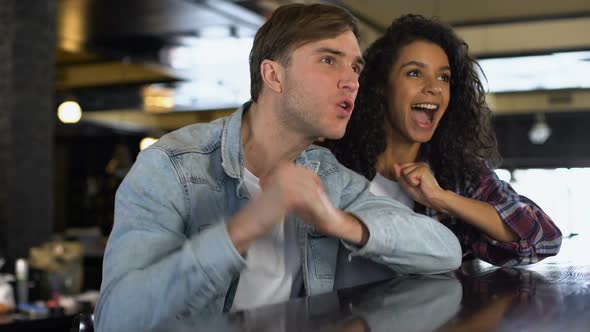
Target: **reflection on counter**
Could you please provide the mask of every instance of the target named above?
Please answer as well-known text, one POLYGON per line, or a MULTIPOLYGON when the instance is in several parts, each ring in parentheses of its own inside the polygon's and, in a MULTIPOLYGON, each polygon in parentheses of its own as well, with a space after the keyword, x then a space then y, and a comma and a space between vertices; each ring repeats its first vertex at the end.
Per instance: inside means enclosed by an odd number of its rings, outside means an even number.
MULTIPOLYGON (((358 332, 373 331, 586 331, 590 325, 590 265, 584 260, 572 260, 572 255, 565 255, 552 258, 537 264, 516 268, 496 267, 478 260, 469 261, 453 274, 429 276, 403 276, 387 281, 337 291, 317 296, 294 299, 285 303, 222 315, 203 311, 201 316, 180 321, 175 319, 154 330, 159 331, 277 331, 281 332, 300 331, 358 332)), ((574 245, 583 243, 583 239, 566 239, 565 252, 574 245)))
POLYGON ((216 317, 204 315, 187 321, 166 322, 156 330, 195 331, 270 331, 277 332, 300 331, 388 331, 396 330, 403 331, 431 331, 441 326, 459 312, 462 293, 461 283, 452 276, 438 275, 436 276, 404 276, 388 281, 369 285, 346 289, 331 293, 315 296, 295 299, 282 304, 268 306, 256 309, 238 312, 216 317))

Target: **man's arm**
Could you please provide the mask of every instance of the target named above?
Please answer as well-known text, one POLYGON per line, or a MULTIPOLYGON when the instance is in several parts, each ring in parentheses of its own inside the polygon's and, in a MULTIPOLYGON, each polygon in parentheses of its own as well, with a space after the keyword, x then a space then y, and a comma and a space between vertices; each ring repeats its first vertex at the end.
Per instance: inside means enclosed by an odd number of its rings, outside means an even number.
POLYGON ((118 190, 115 211, 115 224, 105 253, 101 296, 96 312, 98 330, 146 330, 174 317, 183 318, 192 315, 221 314, 221 308, 212 304, 227 291, 231 282, 245 266, 242 256, 256 239, 266 234, 289 213, 293 212, 301 216, 324 215, 335 210, 328 204, 329 209, 319 198, 323 195, 321 181, 313 171, 286 163, 278 166, 271 174, 261 181, 262 192, 250 201, 246 207, 227 220, 208 220, 213 226, 187 239, 184 231, 188 218, 188 199, 184 194, 187 190, 179 179, 181 178, 165 153, 153 147, 142 154, 118 190))
POLYGON ((103 279, 100 298, 95 314, 97 331, 138 330, 148 330, 163 320, 173 317, 183 318, 197 311, 201 314, 212 313, 219 314, 220 308, 211 304, 226 292, 232 280, 246 264, 233 245, 228 234, 225 221, 221 221, 188 239, 184 232, 187 215, 188 203, 183 186, 168 156, 160 150, 153 148, 141 153, 137 161, 117 191, 114 227, 108 241, 103 264, 103 279))
POLYGON ((369 231, 363 222, 355 216, 349 213, 344 212, 339 210, 338 214, 339 214, 342 221, 340 226, 332 232, 332 236, 334 236, 360 247, 364 246, 367 242, 369 238, 369 231))
POLYGON ((361 176, 341 165, 343 191, 339 207, 343 210, 357 217, 367 228, 369 235, 368 240, 365 245, 361 247, 343 241, 344 245, 350 250, 352 255, 361 255, 388 266, 393 270, 402 273, 418 273, 425 274, 446 272, 460 267, 462 257, 461 248, 457 238, 451 231, 435 219, 416 213, 401 203, 387 197, 377 197, 369 193, 369 182, 361 176))

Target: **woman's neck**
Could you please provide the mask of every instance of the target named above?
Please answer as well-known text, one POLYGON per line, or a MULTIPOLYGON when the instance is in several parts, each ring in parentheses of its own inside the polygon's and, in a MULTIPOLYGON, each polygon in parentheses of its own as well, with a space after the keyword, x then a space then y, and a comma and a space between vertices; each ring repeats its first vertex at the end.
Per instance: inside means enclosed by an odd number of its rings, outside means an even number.
POLYGON ((401 142, 390 136, 389 136, 385 150, 378 156, 376 164, 376 171, 390 180, 397 181, 397 177, 395 176, 394 165, 395 163, 402 164, 415 162, 417 159, 421 144, 413 142, 401 142))

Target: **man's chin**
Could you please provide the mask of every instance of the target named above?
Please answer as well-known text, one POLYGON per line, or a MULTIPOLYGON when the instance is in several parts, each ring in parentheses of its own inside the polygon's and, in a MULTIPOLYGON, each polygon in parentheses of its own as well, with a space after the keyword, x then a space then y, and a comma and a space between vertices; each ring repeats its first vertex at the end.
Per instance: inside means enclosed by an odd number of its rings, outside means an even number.
POLYGON ((321 137, 322 141, 327 139, 332 140, 336 140, 340 139, 344 136, 345 132, 343 131, 339 133, 328 134, 323 137, 321 137))

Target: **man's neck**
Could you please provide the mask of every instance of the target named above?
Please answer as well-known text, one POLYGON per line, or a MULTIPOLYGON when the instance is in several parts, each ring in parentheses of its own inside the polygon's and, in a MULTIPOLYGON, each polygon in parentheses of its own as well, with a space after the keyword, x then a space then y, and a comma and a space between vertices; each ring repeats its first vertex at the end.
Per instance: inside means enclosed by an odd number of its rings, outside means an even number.
POLYGON ((288 128, 279 120, 280 113, 276 106, 261 102, 260 103, 252 102, 251 107, 243 114, 241 134, 245 167, 256 176, 259 178, 266 176, 274 167, 280 163, 288 162, 293 163, 305 148, 311 144, 313 140, 306 139, 303 135, 299 134, 288 128))

